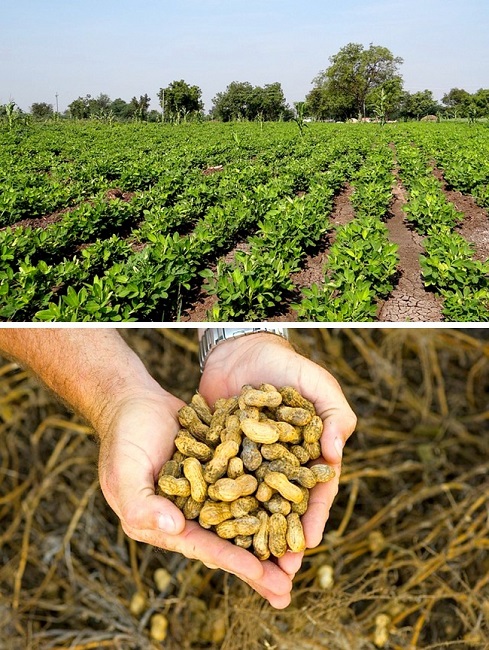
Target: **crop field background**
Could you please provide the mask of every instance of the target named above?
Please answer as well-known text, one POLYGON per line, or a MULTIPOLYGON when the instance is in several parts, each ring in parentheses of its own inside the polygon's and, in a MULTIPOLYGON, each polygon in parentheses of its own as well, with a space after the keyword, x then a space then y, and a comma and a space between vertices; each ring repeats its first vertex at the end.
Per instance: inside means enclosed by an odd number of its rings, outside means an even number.
POLYGON ((489 321, 489 128, 485 123, 393 124, 309 124, 300 131, 295 123, 116 124, 60 122, 33 125, 0 132, 0 319, 6 321, 249 321, 268 320, 328 322, 489 321))
MULTIPOLYGON (((307 553, 294 585, 292 605, 282 611, 274 610, 237 579, 179 556, 128 540, 102 496, 96 479, 97 447, 89 429, 12 362, 0 361, 0 509, 2 524, 0 535, 0 646, 11 650, 69 648, 80 650, 102 648, 147 650, 158 648, 263 649, 348 650, 464 649, 489 647, 489 541, 487 537, 489 498, 489 416, 487 401, 489 382, 489 333, 487 329, 340 329, 291 329, 294 345, 336 375, 359 418, 358 428, 346 447, 340 488, 321 545, 307 553), (151 621, 156 613, 168 620, 167 638, 163 645, 151 639, 151 621)), ((189 401, 199 381, 196 332, 188 329, 130 329, 122 332, 160 383, 183 399, 189 401)))

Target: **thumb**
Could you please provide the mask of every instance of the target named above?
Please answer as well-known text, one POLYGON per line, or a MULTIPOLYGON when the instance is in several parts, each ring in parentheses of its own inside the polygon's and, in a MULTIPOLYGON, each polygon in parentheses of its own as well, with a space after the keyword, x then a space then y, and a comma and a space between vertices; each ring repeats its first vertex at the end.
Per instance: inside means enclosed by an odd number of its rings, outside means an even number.
POLYGON ((170 535, 178 535, 184 530, 185 524, 185 519, 183 514, 172 502, 165 498, 154 494, 153 489, 151 493, 142 494, 139 498, 134 499, 122 509, 120 514, 121 524, 125 532, 131 536, 137 536, 137 531, 152 531, 164 533, 170 535))

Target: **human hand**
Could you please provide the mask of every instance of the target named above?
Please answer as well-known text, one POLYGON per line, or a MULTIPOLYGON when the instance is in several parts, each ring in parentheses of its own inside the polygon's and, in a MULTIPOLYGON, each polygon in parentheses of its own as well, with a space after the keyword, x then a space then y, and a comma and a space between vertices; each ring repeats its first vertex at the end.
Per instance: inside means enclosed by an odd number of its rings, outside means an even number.
MULTIPOLYGON (((243 385, 248 384, 257 386, 262 383, 270 383, 278 388, 290 384, 313 403, 324 424, 323 434, 321 440, 322 459, 317 460, 332 465, 336 472, 335 478, 329 482, 316 485, 311 492, 308 509, 302 518, 307 547, 316 547, 321 541, 331 506, 338 490, 343 446, 356 427, 356 417, 348 404, 338 383, 326 370, 299 354, 282 338, 274 334, 261 332, 220 343, 209 355, 202 377, 199 390, 209 403, 213 404, 218 398, 239 394, 243 385)), ((283 573, 293 579, 302 562, 303 553, 288 553, 276 562, 283 573)))
POLYGON ((291 578, 272 562, 262 563, 253 554, 219 537, 213 532, 204 529, 195 521, 186 521, 181 511, 168 499, 155 494, 155 484, 162 465, 171 458, 174 451, 174 439, 180 427, 177 418, 177 412, 184 403, 156 386, 141 394, 131 393, 113 411, 106 429, 100 436, 99 474, 101 487, 106 499, 121 521, 122 528, 129 537, 168 550, 178 552, 189 558, 202 561, 206 566, 219 568, 234 574, 247 583, 277 608, 285 607, 290 603, 291 578))

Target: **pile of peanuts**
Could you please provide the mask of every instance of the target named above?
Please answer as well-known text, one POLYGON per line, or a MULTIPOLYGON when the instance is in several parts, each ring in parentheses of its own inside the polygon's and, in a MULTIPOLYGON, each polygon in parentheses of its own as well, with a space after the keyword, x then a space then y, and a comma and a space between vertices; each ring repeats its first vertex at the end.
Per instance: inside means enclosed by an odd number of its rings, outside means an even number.
POLYGON ((213 530, 222 538, 234 541, 236 545, 249 549, 261 560, 282 556, 289 550, 299 552, 307 548, 300 518, 307 510, 310 489, 318 482, 327 482, 335 476, 334 470, 326 464, 305 465, 321 456, 320 440, 323 424, 312 403, 300 395, 296 389, 288 386, 278 390, 270 384, 263 384, 257 389, 247 385, 243 387, 239 396, 217 400, 213 412, 199 392, 195 394, 190 403, 180 410, 178 416, 182 427, 175 440, 177 450, 171 459, 165 463, 158 477, 158 493, 172 500, 188 519, 197 519, 202 527, 213 530))

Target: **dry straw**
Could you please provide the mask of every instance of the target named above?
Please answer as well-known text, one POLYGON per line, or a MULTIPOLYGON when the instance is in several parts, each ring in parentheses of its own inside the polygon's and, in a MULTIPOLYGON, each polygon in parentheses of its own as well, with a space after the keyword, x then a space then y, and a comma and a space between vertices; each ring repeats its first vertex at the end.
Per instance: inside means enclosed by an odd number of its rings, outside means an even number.
MULTIPOLYGON (((293 331, 293 341, 306 354, 332 371, 343 387, 359 418, 358 430, 347 446, 340 491, 320 547, 309 551, 295 582, 292 605, 285 611, 275 611, 238 580, 175 554, 158 551, 127 539, 99 491, 96 472, 97 446, 89 429, 14 364, 5 361, 0 367, 0 554, 0 646, 14 650, 29 648, 121 649, 180 648, 347 650, 352 649, 489 648, 489 330, 441 329, 310 329, 293 331)), ((162 384, 188 402, 198 383, 195 330, 128 330, 124 334, 162 384)))

